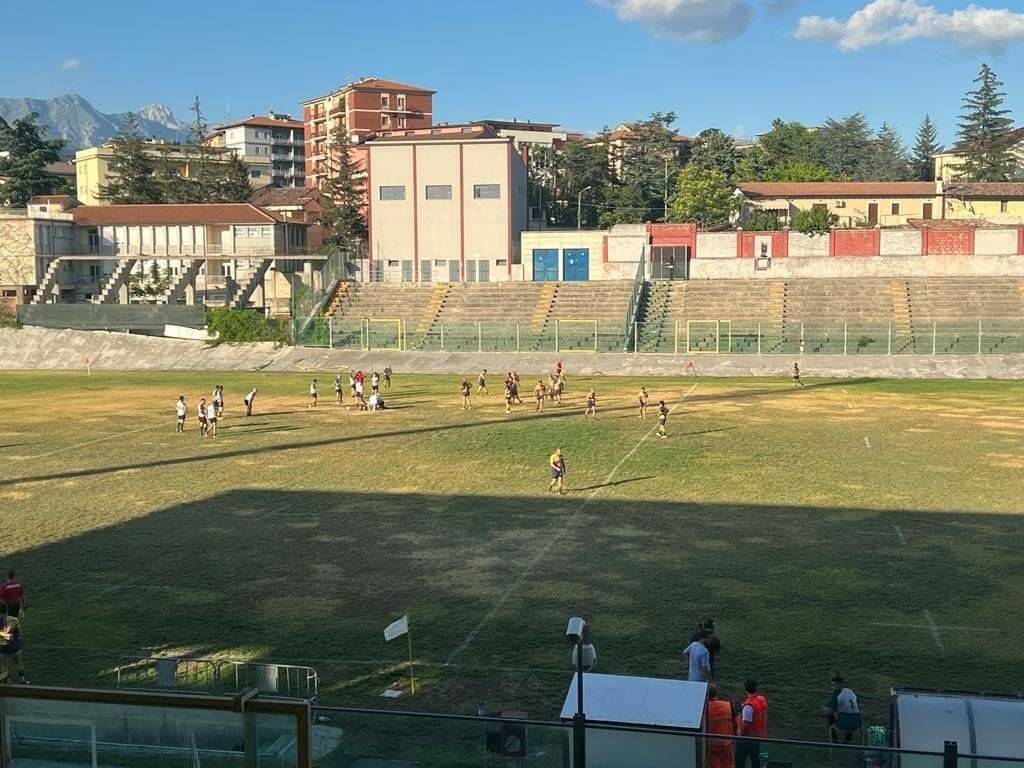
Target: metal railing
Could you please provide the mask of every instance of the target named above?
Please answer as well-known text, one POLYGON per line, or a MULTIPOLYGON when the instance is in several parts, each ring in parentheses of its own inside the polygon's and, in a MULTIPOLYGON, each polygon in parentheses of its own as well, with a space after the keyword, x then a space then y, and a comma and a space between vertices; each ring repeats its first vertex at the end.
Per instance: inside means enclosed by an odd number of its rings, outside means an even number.
POLYGON ((126 656, 121 658, 115 670, 116 687, 120 689, 156 689, 181 691, 211 695, 228 695, 252 688, 264 695, 315 701, 319 696, 319 674, 310 666, 182 657, 142 657, 126 656))
POLYGON ((647 254, 642 250, 632 288, 629 303, 626 314, 623 351, 629 351, 631 339, 635 345, 635 338, 636 326, 640 303, 645 281, 645 274, 647 254))
POLYGON ((300 311, 312 304, 293 302, 293 340, 296 345, 344 349, 374 349, 402 351, 531 352, 619 352, 688 355, 706 354, 759 355, 989 355, 1024 354, 1024 320, 980 319, 915 321, 911 324, 885 320, 789 321, 691 319, 646 323, 636 322, 624 330, 620 321, 608 319, 554 319, 543 325, 513 321, 423 322, 421 318, 376 317, 372 318, 316 317, 316 313, 300 311))

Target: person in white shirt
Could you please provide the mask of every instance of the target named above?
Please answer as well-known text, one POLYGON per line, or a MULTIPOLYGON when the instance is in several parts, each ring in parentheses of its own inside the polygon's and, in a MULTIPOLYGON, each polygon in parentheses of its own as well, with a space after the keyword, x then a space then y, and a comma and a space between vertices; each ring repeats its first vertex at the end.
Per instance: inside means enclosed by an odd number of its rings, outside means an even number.
POLYGON ((212 397, 212 401, 216 409, 218 418, 223 417, 223 389, 222 385, 216 385, 212 397))
POLYGON ((356 394, 356 380, 354 376, 354 372, 350 371, 349 376, 349 383, 350 393, 351 397, 355 398, 356 394))
POLYGON ((708 637, 692 641, 683 652, 688 659, 688 673, 687 680, 701 682, 712 682, 711 663, 710 653, 707 647, 708 643, 708 637))
POLYGON ((202 398, 197 406, 197 416, 200 427, 200 433, 201 437, 205 437, 208 429, 207 416, 207 406, 206 399, 202 398))
POLYGON ((343 401, 343 391, 342 378, 340 374, 338 374, 335 379, 334 385, 334 389, 336 396, 336 403, 341 405, 343 401))
POLYGON ((257 388, 255 387, 247 393, 244 399, 244 403, 246 407, 246 417, 251 417, 257 392, 257 388))
POLYGON ((355 398, 363 404, 365 404, 364 397, 363 399, 364 391, 364 386, 362 381, 357 379, 354 383, 355 398))
POLYGON ((217 413, 217 408, 215 403, 211 402, 207 407, 207 431, 209 436, 216 437, 217 435, 217 424, 218 420, 217 413))
POLYGON ((317 379, 314 378, 311 383, 309 391, 310 395, 310 402, 308 407, 312 408, 316 408, 318 403, 318 384, 317 379))
POLYGON ((175 405, 176 411, 176 433, 184 433, 185 422, 187 413, 187 407, 184 395, 180 395, 175 405))
POLYGON ((380 380, 380 376, 375 370, 371 376, 371 389, 372 393, 379 393, 380 380))

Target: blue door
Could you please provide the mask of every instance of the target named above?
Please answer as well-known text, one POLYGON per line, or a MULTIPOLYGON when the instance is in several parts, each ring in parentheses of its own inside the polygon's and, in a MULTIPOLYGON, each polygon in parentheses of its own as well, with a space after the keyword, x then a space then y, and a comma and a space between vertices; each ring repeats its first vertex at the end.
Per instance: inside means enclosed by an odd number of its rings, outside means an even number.
POLYGON ((563 254, 563 279, 566 281, 585 281, 589 279, 589 249, 564 249, 563 254))
POLYGON ((533 281, 558 281, 558 249, 533 249, 533 281))

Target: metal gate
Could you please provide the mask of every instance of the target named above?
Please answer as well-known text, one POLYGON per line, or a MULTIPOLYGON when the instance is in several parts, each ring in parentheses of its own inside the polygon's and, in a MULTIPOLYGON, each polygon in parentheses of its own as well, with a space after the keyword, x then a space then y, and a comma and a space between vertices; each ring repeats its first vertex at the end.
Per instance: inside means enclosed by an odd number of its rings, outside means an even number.
POLYGON ((689 279, 690 246, 674 246, 654 246, 650 247, 651 261, 651 280, 672 280, 689 279))

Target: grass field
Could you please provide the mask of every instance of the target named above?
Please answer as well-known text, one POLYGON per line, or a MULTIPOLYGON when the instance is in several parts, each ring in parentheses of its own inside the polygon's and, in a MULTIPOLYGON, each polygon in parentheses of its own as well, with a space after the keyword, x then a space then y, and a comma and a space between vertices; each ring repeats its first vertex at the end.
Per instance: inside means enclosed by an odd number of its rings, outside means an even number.
POLYGON ((324 400, 314 412, 305 407, 309 374, 0 373, 5 424, 0 428, 0 568, 16 567, 33 603, 25 622, 25 657, 34 684, 111 685, 111 668, 123 654, 187 653, 310 664, 320 670, 325 703, 456 712, 520 708, 536 718, 556 717, 571 672, 563 636, 566 618, 578 613, 593 622, 601 672, 682 676, 681 652, 698 618, 715 616, 724 645, 719 674, 727 693, 738 697, 744 676, 757 674, 772 703, 772 736, 823 737, 818 712, 833 672, 843 673, 860 695, 868 721, 881 721, 892 684, 992 690, 1020 688, 1024 566, 1021 490, 1024 486, 1024 383, 817 381, 797 392, 785 380, 647 380, 652 395, 671 404, 670 440, 653 439, 654 417, 641 422, 633 409, 639 379, 573 379, 566 404, 535 417, 530 403, 505 416, 499 394, 476 398, 472 412, 460 410, 456 377, 397 376, 385 413, 357 413, 330 403, 332 374, 319 374, 324 400), (390 702, 379 693, 404 677, 405 642, 383 643, 382 628, 405 611, 412 615, 418 694, 390 702), (228 414, 217 439, 200 440, 191 407, 218 382, 227 388, 228 414), (547 495, 547 455, 561 445, 568 461, 567 496, 547 495), (190 399, 188 433, 174 435, 173 403, 180 392, 190 399), (597 386, 602 413, 585 423, 580 398, 589 385, 597 386), (254 383, 261 392, 254 418, 242 418, 241 395, 254 383))

